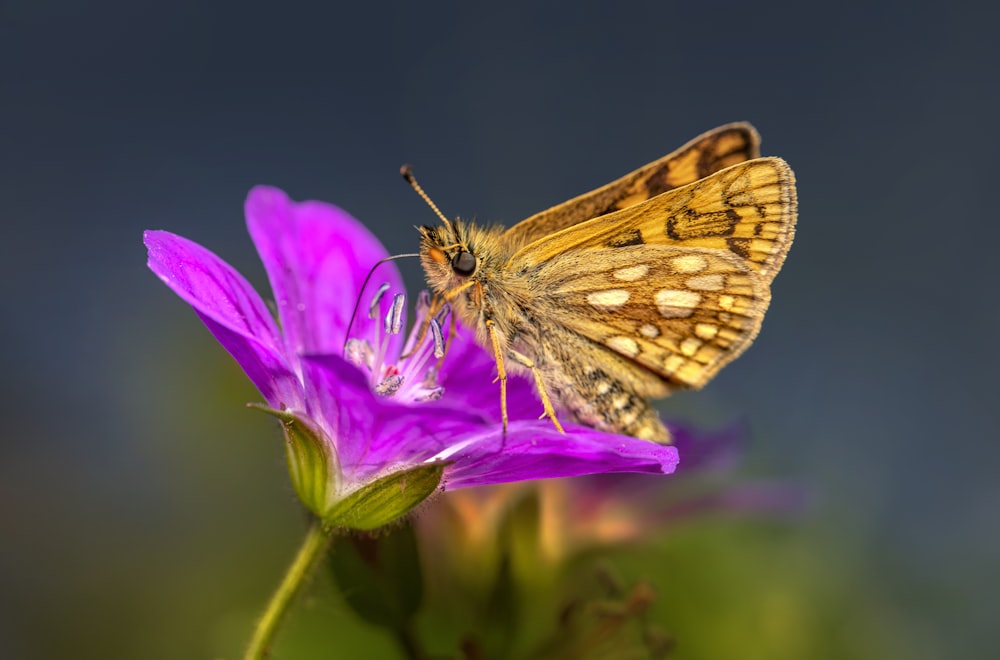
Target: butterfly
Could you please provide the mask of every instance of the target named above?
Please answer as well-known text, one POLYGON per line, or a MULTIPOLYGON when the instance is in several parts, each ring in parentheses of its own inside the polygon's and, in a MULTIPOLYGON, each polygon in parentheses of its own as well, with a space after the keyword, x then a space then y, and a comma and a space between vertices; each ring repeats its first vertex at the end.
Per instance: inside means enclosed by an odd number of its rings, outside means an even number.
MULTIPOLYGON (((770 301, 770 285, 784 261, 793 239, 797 205, 794 174, 782 158, 760 157, 758 132, 748 123, 732 123, 709 131, 673 152, 602 187, 534 215, 508 229, 439 216, 441 225, 420 227, 420 259, 436 302, 448 305, 497 361, 503 425, 507 429, 506 383, 509 373, 532 374, 544 413, 562 431, 561 418, 603 430, 669 444, 670 435, 650 401, 682 388, 702 388, 719 370, 743 352, 755 339, 770 301)), ((404 167, 404 175, 429 204, 429 200, 404 167)))

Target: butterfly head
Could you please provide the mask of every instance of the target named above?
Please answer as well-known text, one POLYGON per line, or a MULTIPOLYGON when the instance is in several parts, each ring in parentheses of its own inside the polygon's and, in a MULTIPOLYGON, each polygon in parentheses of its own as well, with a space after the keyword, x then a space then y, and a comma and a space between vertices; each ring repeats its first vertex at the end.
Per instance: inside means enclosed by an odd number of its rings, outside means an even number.
POLYGON ((474 251, 463 238, 463 225, 457 220, 446 225, 420 227, 421 236, 420 259, 431 287, 437 294, 444 294, 467 283, 478 272, 479 262, 474 251))

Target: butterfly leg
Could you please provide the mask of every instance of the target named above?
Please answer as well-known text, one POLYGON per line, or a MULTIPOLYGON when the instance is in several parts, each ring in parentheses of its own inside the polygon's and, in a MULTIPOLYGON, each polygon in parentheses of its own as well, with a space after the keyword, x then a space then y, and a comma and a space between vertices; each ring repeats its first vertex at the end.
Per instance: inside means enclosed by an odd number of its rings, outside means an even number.
POLYGON ((411 348, 400 355, 400 359, 405 359, 414 354, 421 345, 425 339, 430 326, 430 322, 444 305, 444 300, 439 298, 434 298, 431 302, 425 317, 421 323, 419 333, 416 340, 411 348))
POLYGON ((500 339, 495 324, 492 319, 487 319, 485 323, 489 336, 495 359, 498 375, 495 381, 499 380, 501 392, 501 407, 503 434, 506 435, 508 424, 507 397, 507 376, 500 339))
POLYGON ((531 370, 534 378, 537 390, 542 400, 544 411, 540 418, 548 417, 560 433, 566 433, 558 420, 558 419, 542 378, 541 373, 535 364, 529 357, 511 349, 508 352, 515 361, 531 370))

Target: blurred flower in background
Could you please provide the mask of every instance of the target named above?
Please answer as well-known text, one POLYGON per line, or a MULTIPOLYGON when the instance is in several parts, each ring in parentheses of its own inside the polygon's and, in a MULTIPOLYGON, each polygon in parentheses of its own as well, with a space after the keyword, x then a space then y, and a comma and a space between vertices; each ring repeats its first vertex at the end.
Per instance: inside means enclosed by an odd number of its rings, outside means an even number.
POLYGON ((641 581, 629 585, 622 581, 609 558, 618 550, 657 542, 678 530, 681 523, 717 514, 784 516, 803 511, 804 494, 798 485, 775 482, 741 482, 735 479, 749 432, 742 423, 711 432, 700 432, 690 426, 671 423, 670 429, 683 460, 675 475, 667 481, 636 474, 600 475, 504 485, 447 493, 419 512, 414 521, 429 591, 435 625, 465 629, 452 635, 484 657, 657 657, 672 646, 669 633, 647 619, 647 610, 657 596, 654 585, 641 581))

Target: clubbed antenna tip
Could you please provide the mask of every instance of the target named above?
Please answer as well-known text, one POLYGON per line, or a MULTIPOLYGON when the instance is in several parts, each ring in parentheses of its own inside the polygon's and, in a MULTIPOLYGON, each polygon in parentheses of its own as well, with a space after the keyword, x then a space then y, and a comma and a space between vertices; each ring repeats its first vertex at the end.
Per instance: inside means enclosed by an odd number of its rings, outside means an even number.
POLYGON ((401 174, 414 190, 430 207, 434 212, 443 222, 446 226, 451 227, 451 223, 449 221, 426 194, 417 182, 412 171, 412 166, 408 164, 404 164, 400 169, 401 174))

